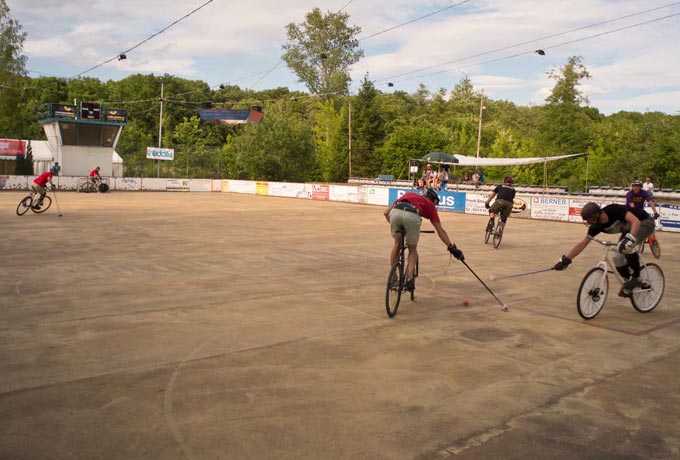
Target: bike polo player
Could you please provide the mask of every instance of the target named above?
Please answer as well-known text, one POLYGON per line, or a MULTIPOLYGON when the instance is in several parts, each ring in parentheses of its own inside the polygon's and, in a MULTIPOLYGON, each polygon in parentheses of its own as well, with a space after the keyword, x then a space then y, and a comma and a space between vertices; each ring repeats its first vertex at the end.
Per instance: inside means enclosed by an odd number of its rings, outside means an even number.
POLYGON ((414 290, 414 281, 413 276, 414 268, 418 259, 417 246, 419 240, 422 218, 429 219, 442 242, 447 245, 448 250, 457 260, 464 260, 463 252, 452 243, 442 225, 436 207, 439 202, 439 197, 433 188, 427 188, 422 195, 412 192, 407 192, 386 209, 384 214, 391 227, 391 232, 394 242, 390 257, 390 267, 395 263, 401 248, 401 236, 399 231, 402 226, 405 232, 404 238, 409 250, 406 275, 405 290, 414 290))
POLYGON ((626 280, 619 293, 621 297, 630 297, 634 288, 641 286, 640 274, 641 268, 639 256, 635 248, 635 243, 648 237, 654 230, 654 221, 646 211, 636 208, 632 208, 619 204, 611 204, 602 208, 594 202, 588 202, 581 211, 581 217, 589 227, 585 238, 574 246, 567 254, 562 256, 553 268, 558 271, 566 268, 578 254, 580 254, 595 236, 602 232, 610 234, 620 233, 621 237, 618 242, 617 253, 614 257, 614 263, 619 274, 626 280))
POLYGON ((659 216, 651 195, 642 189, 642 182, 636 179, 632 181, 631 188, 626 195, 626 205, 635 208, 644 209, 644 203, 647 202, 652 210, 654 219, 657 219, 659 216))
POLYGON ((496 214, 500 214, 502 222, 505 224, 513 208, 513 203, 516 193, 515 189, 512 187, 513 183, 513 179, 509 176, 505 176, 503 185, 498 185, 491 193, 485 203, 485 208, 489 210, 489 214, 490 218, 487 227, 487 232, 493 232, 494 228, 494 219, 496 214), (492 206, 489 204, 494 197, 497 198, 492 206))
POLYGON ((48 171, 42 174, 35 179, 32 185, 32 190, 40 195, 37 204, 34 205, 35 209, 40 209, 45 195, 47 190, 46 188, 48 183, 53 191, 56 187, 52 182, 52 178, 54 175, 58 175, 59 170, 58 166, 55 165, 48 171))
POLYGON ((101 177, 99 172, 101 167, 97 166, 96 168, 92 170, 89 174, 89 178, 93 185, 97 183, 99 181, 101 181, 101 177))

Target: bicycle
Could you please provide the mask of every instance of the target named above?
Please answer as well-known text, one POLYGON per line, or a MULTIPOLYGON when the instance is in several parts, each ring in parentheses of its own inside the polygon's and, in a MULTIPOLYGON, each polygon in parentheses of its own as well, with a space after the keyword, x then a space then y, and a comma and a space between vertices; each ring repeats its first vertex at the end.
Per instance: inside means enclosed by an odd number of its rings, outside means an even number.
MULTIPOLYGON (((401 242, 400 251, 396 261, 392 266, 389 273, 386 290, 386 309, 388 317, 392 318, 397 314, 402 294, 405 290, 406 256, 405 230, 402 226, 399 230, 401 234, 401 242)), ((419 269, 419 262, 417 259, 413 274, 414 287, 410 292, 411 301, 414 301, 415 285, 415 281, 418 275, 419 269)), ((421 230, 421 233, 434 233, 434 230, 421 230)))
POLYGON ((34 197, 39 194, 35 191, 31 191, 29 195, 23 198, 18 205, 16 209, 17 216, 23 216, 30 209, 35 213, 42 213, 49 209, 53 200, 46 194, 44 195, 41 206, 38 209, 37 204, 39 200, 34 197))
POLYGON ((645 248, 645 244, 648 244, 654 257, 660 260, 661 254, 661 249, 659 241, 656 235, 656 230, 662 227, 655 221, 655 231, 645 239, 639 242, 638 247, 638 253, 641 254, 643 253, 645 248))
POLYGON ((97 192, 102 193, 106 193, 109 189, 109 185, 98 178, 93 182, 88 176, 83 183, 78 185, 78 192, 86 193, 97 192))
POLYGON ((502 239, 505 222, 502 221, 500 214, 496 214, 494 218, 494 224, 492 228, 487 224, 485 236, 485 243, 486 245, 493 234, 493 246, 496 250, 500 244, 502 239))
MULTIPOLYGON (((613 265, 609 258, 609 252, 616 249, 617 243, 592 238, 594 241, 604 246, 604 252, 602 260, 593 268, 586 273, 579 287, 577 298, 577 309, 580 316, 586 320, 593 319, 602 309, 607 297, 609 286, 608 274, 613 273, 621 284, 625 282, 616 270, 612 270, 610 264, 613 265)), ((640 256, 642 286, 633 289, 630 299, 633 307, 638 311, 642 313, 652 312, 662 299, 665 287, 665 278, 663 272, 659 266, 653 263, 645 264, 640 256)))

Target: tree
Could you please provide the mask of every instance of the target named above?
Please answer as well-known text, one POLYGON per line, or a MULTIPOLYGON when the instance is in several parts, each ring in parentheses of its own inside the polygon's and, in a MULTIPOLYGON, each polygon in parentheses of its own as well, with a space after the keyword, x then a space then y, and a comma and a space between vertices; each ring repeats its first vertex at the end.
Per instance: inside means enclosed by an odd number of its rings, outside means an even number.
POLYGON ((33 165, 32 148, 31 143, 29 140, 26 147, 26 151, 24 156, 19 156, 15 161, 15 166, 14 175, 34 175, 33 165))
POLYGON ((379 105, 378 92, 372 82, 365 76, 357 96, 352 98, 352 176, 369 177, 380 174, 381 159, 378 150, 385 138, 384 123, 381 109, 379 105))
POLYGON ((288 42, 282 46, 284 53, 281 58, 286 64, 297 76, 299 81, 305 84, 310 92, 328 100, 337 94, 347 94, 351 80, 348 73, 352 65, 356 63, 363 55, 363 51, 358 48, 358 41, 356 37, 362 29, 357 26, 352 27, 348 25, 349 16, 345 13, 328 12, 324 15, 319 8, 315 8, 305 16, 305 22, 299 24, 291 23, 286 26, 288 42))
POLYGON ((25 65, 27 58, 21 54, 23 49, 23 43, 26 37, 26 33, 22 31, 22 26, 15 20, 10 17, 10 10, 5 0, 0 0, 0 137, 17 137, 21 130, 21 120, 17 116, 20 110, 21 100, 23 89, 23 80, 26 74, 25 65))

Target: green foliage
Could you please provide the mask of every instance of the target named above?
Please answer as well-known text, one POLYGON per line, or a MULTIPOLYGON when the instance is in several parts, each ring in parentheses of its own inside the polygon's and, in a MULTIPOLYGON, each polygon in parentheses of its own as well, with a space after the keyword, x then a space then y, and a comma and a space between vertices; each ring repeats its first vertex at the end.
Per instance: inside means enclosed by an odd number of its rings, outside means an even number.
POLYGON ((325 99, 338 95, 346 94, 351 80, 348 73, 350 67, 363 56, 363 51, 358 48, 359 43, 356 37, 362 29, 357 26, 352 27, 348 25, 349 16, 345 13, 328 12, 324 15, 319 8, 315 8, 307 14, 302 24, 291 23, 286 27, 288 41, 283 47, 284 53, 281 58, 286 64, 297 76, 300 82, 304 83, 312 94, 318 95, 325 99))
POLYGON ((15 136, 21 138, 15 133, 22 133, 22 128, 25 120, 20 116, 22 100, 25 90, 23 89, 25 81, 24 77, 26 73, 25 65, 27 58, 21 54, 26 34, 19 23, 10 17, 10 11, 5 0, 0 0, 0 138, 15 136))

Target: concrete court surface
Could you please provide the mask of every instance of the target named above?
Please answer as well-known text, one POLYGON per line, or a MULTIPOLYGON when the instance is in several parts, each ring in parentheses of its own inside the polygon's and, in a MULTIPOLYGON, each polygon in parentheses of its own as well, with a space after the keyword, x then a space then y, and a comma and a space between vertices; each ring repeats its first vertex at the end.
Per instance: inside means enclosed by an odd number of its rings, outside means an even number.
POLYGON ((679 235, 660 233, 667 290, 661 304, 652 313, 640 314, 612 288, 604 309, 594 321, 582 321, 576 311, 576 292, 583 274, 601 258, 601 247, 592 243, 569 270, 491 282, 489 276, 549 267, 586 233, 581 224, 511 219, 499 250, 483 244, 485 217, 442 212, 444 228, 465 252, 467 262, 512 310, 505 312, 462 264, 452 261, 435 235, 421 235, 421 270, 414 303, 405 300, 394 320, 385 315, 384 294, 391 241, 381 207, 222 193, 163 193, 57 194, 64 217, 58 217, 56 206, 42 215, 15 216, 15 207, 24 193, 0 192, 1 253, 4 270, 0 293, 0 459, 279 459, 437 459, 636 460, 680 458, 680 340, 679 235))

